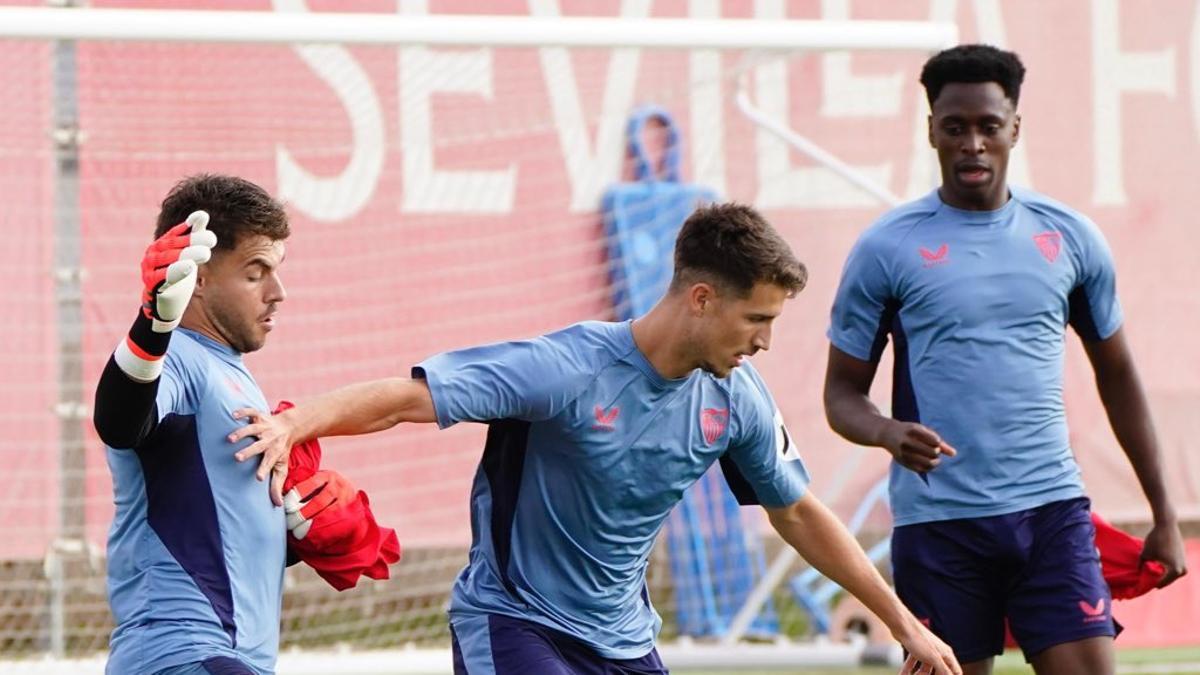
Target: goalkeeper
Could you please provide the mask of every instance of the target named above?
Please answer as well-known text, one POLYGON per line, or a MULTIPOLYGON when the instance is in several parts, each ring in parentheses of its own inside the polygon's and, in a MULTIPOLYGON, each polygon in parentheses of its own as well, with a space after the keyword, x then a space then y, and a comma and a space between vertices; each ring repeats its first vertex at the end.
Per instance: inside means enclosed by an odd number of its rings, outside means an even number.
MULTIPOLYGON (((269 499, 249 468, 229 460, 227 435, 242 424, 230 413, 246 406, 266 408, 265 398, 241 357, 263 347, 285 293, 278 274, 290 225, 282 206, 255 184, 230 176, 200 175, 182 180, 167 194, 158 217, 155 239, 142 260, 143 301, 135 322, 106 365, 96 391, 95 426, 106 447, 113 482, 115 514, 108 541, 108 595, 115 623, 106 672, 121 675, 261 674, 273 672, 277 652, 286 542, 284 514, 269 499)), ((285 470, 275 470, 270 492, 278 505, 285 470)))
POLYGON ((270 418, 255 413, 255 422, 233 433, 235 441, 256 435, 259 440, 235 454, 240 461, 261 453, 260 480, 296 443, 320 436, 367 433, 405 422, 487 423, 490 429, 470 500, 473 540, 468 563, 454 585, 449 613, 456 673, 666 673, 653 644, 661 623, 644 586, 647 562, 657 532, 685 490, 719 459, 742 503, 761 502, 777 532, 810 563, 863 601, 912 655, 903 672, 960 674, 951 650, 923 627, 901 604, 844 526, 808 490, 808 474, 765 384, 746 358, 770 346, 773 324, 788 299, 804 287, 807 272, 775 230, 751 207, 728 204, 699 209, 684 225, 676 243, 674 279, 666 296, 647 316, 625 323, 586 322, 531 340, 481 346, 431 357, 413 369, 412 379, 397 378, 348 386, 270 418))

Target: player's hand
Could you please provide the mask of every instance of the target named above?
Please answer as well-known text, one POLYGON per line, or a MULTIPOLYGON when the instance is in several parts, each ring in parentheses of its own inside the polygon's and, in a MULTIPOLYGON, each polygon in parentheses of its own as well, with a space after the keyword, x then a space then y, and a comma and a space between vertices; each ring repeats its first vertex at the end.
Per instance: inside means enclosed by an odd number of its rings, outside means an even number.
POLYGON ((1163 588, 1187 573, 1186 562, 1186 554, 1182 535, 1177 523, 1156 523, 1145 538, 1143 551, 1141 556, 1143 561, 1153 560, 1162 564, 1167 571, 1156 588, 1163 588))
POLYGON ((268 414, 252 408, 242 408, 233 412, 234 419, 248 419, 249 423, 237 429, 228 436, 230 443, 236 443, 245 438, 252 437, 256 439, 253 443, 235 454, 235 458, 239 463, 261 453, 262 457, 255 477, 262 482, 270 474, 271 478, 270 489, 271 500, 277 506, 284 506, 282 487, 287 474, 292 444, 291 429, 281 416, 268 414))
POLYGON ((887 427, 880 444, 888 450, 899 464, 919 474, 923 474, 933 470, 941 463, 940 455, 952 457, 957 454, 956 449, 944 442, 936 432, 920 424, 904 422, 893 422, 887 427))
POLYGON ((141 264, 143 284, 142 302, 143 314, 152 321, 153 332, 165 333, 174 329, 179 323, 195 288, 198 266, 208 261, 217 242, 215 234, 207 229, 209 214, 204 211, 194 211, 186 220, 167 231, 147 248, 141 264))
POLYGON ((962 670, 951 648, 913 617, 909 622, 902 634, 894 635, 909 655, 900 670, 900 675, 962 675, 962 670))
POLYGON ((289 532, 297 539, 304 539, 311 528, 314 520, 323 513, 344 507, 357 499, 358 490, 350 480, 336 471, 323 470, 315 472, 310 478, 297 484, 284 495, 284 504, 289 532))

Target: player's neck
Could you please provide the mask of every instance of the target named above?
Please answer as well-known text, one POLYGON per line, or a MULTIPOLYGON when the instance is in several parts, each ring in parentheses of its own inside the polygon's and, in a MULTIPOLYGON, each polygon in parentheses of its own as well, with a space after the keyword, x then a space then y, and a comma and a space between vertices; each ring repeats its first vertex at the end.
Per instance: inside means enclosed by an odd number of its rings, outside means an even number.
POLYGON ((180 327, 194 332, 225 346, 231 347, 227 339, 218 331, 213 323, 202 310, 200 304, 193 300, 185 311, 180 323, 180 327))
POLYGON ((965 195, 959 194, 944 184, 938 189, 939 199, 945 204, 954 208, 966 211, 996 211, 1004 207, 1012 196, 1006 182, 1001 184, 1000 188, 985 195, 965 195))
POLYGON ((667 379, 675 379, 687 376, 697 367, 688 353, 685 342, 680 339, 684 317, 679 316, 680 308, 668 297, 663 299, 645 315, 633 321, 632 330, 635 345, 660 375, 667 379))

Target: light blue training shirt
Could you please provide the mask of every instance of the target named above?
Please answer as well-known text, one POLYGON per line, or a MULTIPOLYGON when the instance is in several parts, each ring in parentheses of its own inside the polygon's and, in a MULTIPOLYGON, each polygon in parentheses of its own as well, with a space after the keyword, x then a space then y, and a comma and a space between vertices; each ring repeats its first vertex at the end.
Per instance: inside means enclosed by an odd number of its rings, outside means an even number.
POLYGON ((965 211, 942 203, 937 191, 888 212, 861 235, 848 257, 834 303, 828 335, 834 347, 859 360, 878 361, 890 335, 895 357, 892 416, 930 427, 959 452, 926 475, 925 479, 893 462, 890 475, 890 497, 896 525, 1005 514, 1084 495, 1081 477, 1070 446, 1063 402, 1064 328, 1069 322, 1085 341, 1106 340, 1120 328, 1123 315, 1116 295, 1113 257, 1097 225, 1075 211, 1033 191, 1013 187, 1007 204, 995 211, 965 211))
POLYGON ((471 492, 472 543, 468 563, 453 587, 450 622, 494 613, 539 623, 581 640, 609 659, 638 658, 650 652, 662 621, 651 605, 645 585, 647 562, 656 535, 682 494, 719 458, 740 499, 774 507, 788 506, 804 495, 809 478, 764 382, 747 362, 722 380, 700 370, 674 381, 663 378, 634 344, 630 323, 584 322, 532 340, 490 345, 437 355, 414 367, 414 376, 428 381, 440 428, 467 420, 489 424, 486 446, 471 492))
POLYGON ((135 449, 107 448, 116 508, 108 543, 108 594, 116 626, 111 638, 107 672, 116 675, 139 675, 216 656, 235 657, 263 673, 273 673, 277 654, 286 543, 285 517, 270 501, 267 484, 255 479, 256 462, 237 463, 232 455, 252 439, 231 445, 226 436, 245 422, 233 419, 232 411, 246 406, 268 411, 266 399, 235 350, 190 330, 176 329, 166 356, 157 396, 159 422, 152 434, 135 449))

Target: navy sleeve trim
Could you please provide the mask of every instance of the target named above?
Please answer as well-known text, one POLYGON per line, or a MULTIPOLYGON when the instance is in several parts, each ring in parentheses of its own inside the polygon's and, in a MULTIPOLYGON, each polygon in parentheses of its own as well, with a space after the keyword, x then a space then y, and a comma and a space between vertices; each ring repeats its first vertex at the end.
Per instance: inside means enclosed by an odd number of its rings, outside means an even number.
MULTIPOLYGON (((505 588, 514 599, 521 599, 508 570, 512 549, 513 531, 520 492, 531 423, 518 420, 497 420, 489 423, 486 443, 480 466, 490 489, 492 502, 490 523, 493 549, 500 579, 505 588)), ((471 502, 475 503, 478 497, 477 486, 472 490, 471 502)))
POLYGON ((740 506, 760 505, 760 501, 751 484, 744 476, 731 457, 726 453, 720 457, 720 464, 723 475, 727 484, 740 506))
POLYGON ((1087 294, 1082 285, 1076 287, 1069 295, 1068 299, 1069 305, 1069 316, 1068 321, 1084 341, 1095 342, 1104 339, 1097 326, 1095 320, 1087 294))
POLYGON ((901 305, 899 301, 894 299, 889 299, 884 304, 870 352, 868 361, 877 362, 881 359, 883 351, 888 342, 888 336, 901 305))

